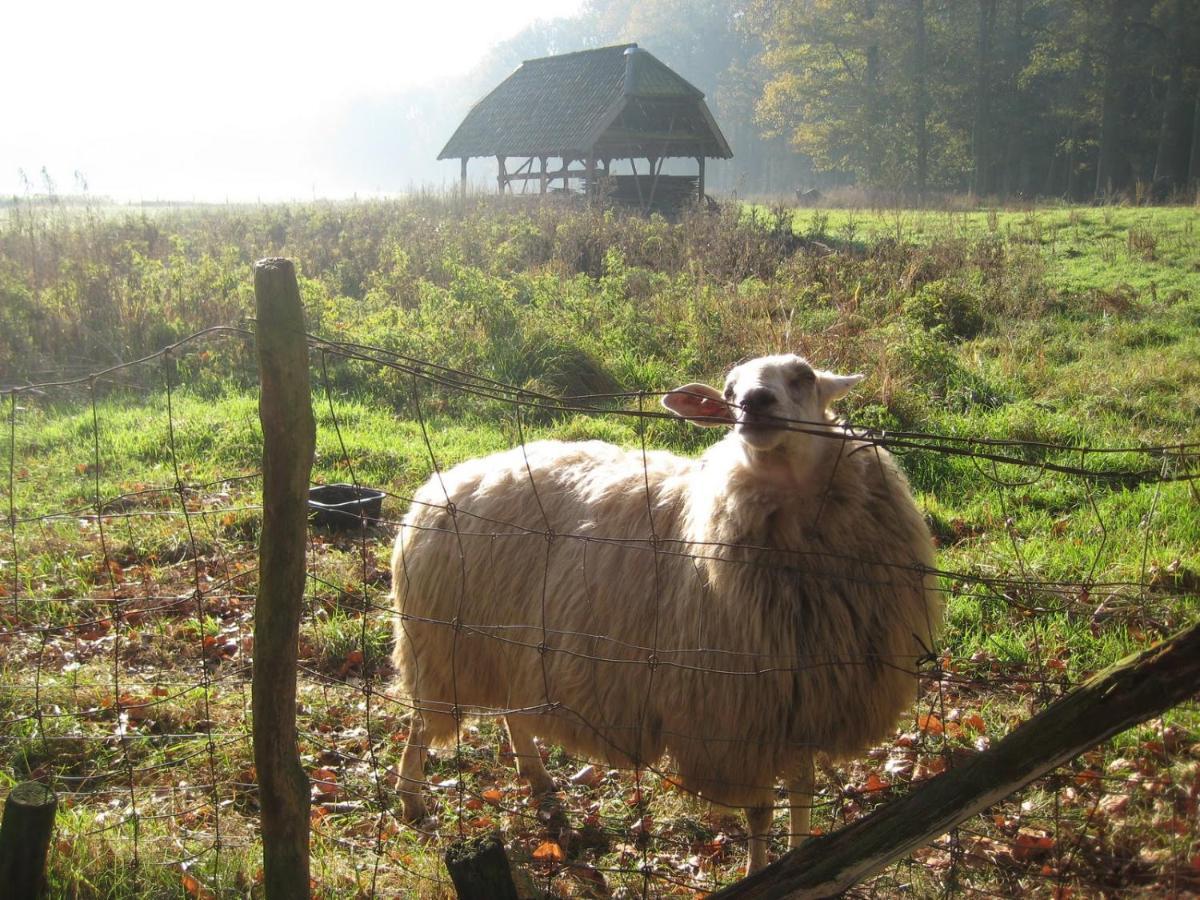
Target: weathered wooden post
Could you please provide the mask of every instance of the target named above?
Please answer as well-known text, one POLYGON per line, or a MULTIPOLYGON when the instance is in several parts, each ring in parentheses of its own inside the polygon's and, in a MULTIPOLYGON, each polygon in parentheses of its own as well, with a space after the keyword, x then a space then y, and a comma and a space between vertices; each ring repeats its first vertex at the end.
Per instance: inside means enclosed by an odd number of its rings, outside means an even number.
POLYGON ((460 191, 463 198, 467 197, 467 188, 468 184, 467 179, 467 175, 468 157, 465 156, 461 158, 460 175, 460 191))
POLYGON ((488 836, 465 839, 452 844, 445 852, 445 861, 459 900, 517 900, 518 896, 512 876, 510 865, 501 839, 497 833, 488 836))
POLYGON ((16 898, 39 898, 44 896, 46 888, 45 865, 54 824, 57 801, 54 792, 44 785, 36 782, 22 782, 13 787, 5 803, 0 833, 0 894, 16 898))
POLYGON ((255 264, 256 336, 260 373, 260 419, 263 431, 263 516, 259 560, 259 590, 255 609, 252 705, 254 754, 259 790, 265 894, 271 900, 309 897, 309 782, 298 757, 296 718, 297 647, 306 572, 307 498, 315 441, 304 318, 293 263, 288 259, 270 258, 255 264))

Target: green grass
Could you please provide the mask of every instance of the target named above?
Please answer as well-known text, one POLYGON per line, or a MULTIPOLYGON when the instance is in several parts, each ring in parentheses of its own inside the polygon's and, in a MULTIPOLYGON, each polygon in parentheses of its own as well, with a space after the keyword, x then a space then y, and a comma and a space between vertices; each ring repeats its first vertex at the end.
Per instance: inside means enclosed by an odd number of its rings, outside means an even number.
POLYGON ((993 250, 1018 259, 1028 250, 1043 262, 1049 286, 1066 293, 1107 292, 1124 287, 1138 293, 1152 289, 1165 294, 1178 290, 1194 294, 1200 274, 1197 224, 1200 214, 1195 207, 1121 207, 1111 206, 978 211, 898 210, 881 213, 851 210, 811 210, 795 212, 794 227, 798 233, 818 239, 841 239, 872 244, 884 239, 922 244, 950 239, 976 244, 982 251, 993 250))
MULTIPOLYGON (((844 407, 854 423, 886 430, 1055 444, 998 449, 1022 462, 992 463, 940 453, 927 442, 900 457, 936 536, 949 604, 941 667, 891 741, 822 775, 814 824, 829 832, 1009 730, 1088 674, 1196 620, 1200 585, 1200 504, 1193 482, 1087 479, 1048 470, 1047 464, 1084 466, 1100 474, 1162 465, 1145 447, 1200 441, 1200 245, 1194 208, 1057 208, 968 212, 807 210, 792 217, 733 209, 672 225, 568 207, 421 198, 397 203, 49 217, 0 227, 0 374, 87 371, 250 312, 249 260, 276 252, 297 257, 310 327, 328 339, 359 342, 553 395, 665 389, 694 379, 714 380, 740 356, 795 348, 821 365, 869 375, 844 407), (1126 452, 1087 456, 1079 448, 1116 447, 1126 452)), ((96 383, 21 393, 2 407, 0 512, 18 519, 0 534, 0 763, 5 779, 54 778, 68 800, 49 864, 55 892, 68 897, 253 896, 260 892, 248 714, 261 443, 251 343, 237 335, 211 337, 96 383)), ((536 809, 516 780, 501 729, 484 721, 433 762, 438 837, 426 841, 398 821, 394 772, 408 727, 404 699, 389 694, 389 525, 356 537, 314 532, 301 634, 301 753, 306 770, 327 787, 313 820, 313 873, 324 896, 384 893, 452 896, 439 857, 449 837, 500 828, 535 888, 584 897, 592 870, 548 867, 533 855, 546 839, 563 840, 571 859, 604 872, 609 886, 642 891, 641 865, 700 890, 734 878, 743 859, 741 822, 644 773, 639 803, 632 773, 610 773, 591 788, 567 782, 583 762, 544 748, 563 793, 554 809, 536 809), (631 826, 649 815, 649 839, 631 826)), ((961 889, 1005 894, 1187 890, 1199 833, 1187 815, 1200 722, 1190 706, 1124 735, 969 824, 957 849, 940 842, 878 879, 876 891, 942 892, 952 871, 961 889), (1045 831, 1054 846, 1021 846, 1045 831)), ((314 353, 315 483, 355 480, 388 490, 383 518, 394 522, 432 469, 544 436, 698 451, 716 435, 668 422, 619 415, 640 405, 636 395, 599 402, 610 413, 549 413, 437 385, 383 364, 314 353)), ((667 877, 654 878, 653 893, 685 892, 667 877)))

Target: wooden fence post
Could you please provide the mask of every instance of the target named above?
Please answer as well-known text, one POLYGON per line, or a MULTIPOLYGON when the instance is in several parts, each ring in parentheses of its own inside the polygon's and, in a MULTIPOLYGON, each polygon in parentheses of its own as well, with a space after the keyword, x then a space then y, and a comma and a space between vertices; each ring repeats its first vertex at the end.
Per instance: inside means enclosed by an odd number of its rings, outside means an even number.
POLYGON ((830 836, 812 839, 764 869, 709 896, 713 900, 763 900, 786 897, 801 900, 838 896, 858 882, 1113 735, 1160 714, 1200 692, 1200 624, 1166 641, 1156 644, 1101 671, 984 752, 830 836))
POLYGON ((46 890, 45 865, 53 829, 57 802, 54 792, 44 785, 36 782, 22 782, 13 787, 5 804, 0 832, 0 894, 12 897, 41 898, 46 890))
POLYGON ((297 647, 306 572, 307 498, 315 441, 304 316, 292 261, 273 257, 255 264, 256 338, 260 372, 260 419, 263 431, 263 516, 259 561, 259 589, 255 608, 252 705, 254 753, 260 805, 265 893, 270 900, 310 897, 309 833, 310 785, 298 756, 296 717, 297 647))
POLYGON ((444 858, 459 900, 519 900, 503 843, 497 833, 488 836, 465 839, 454 843, 446 850, 444 858))

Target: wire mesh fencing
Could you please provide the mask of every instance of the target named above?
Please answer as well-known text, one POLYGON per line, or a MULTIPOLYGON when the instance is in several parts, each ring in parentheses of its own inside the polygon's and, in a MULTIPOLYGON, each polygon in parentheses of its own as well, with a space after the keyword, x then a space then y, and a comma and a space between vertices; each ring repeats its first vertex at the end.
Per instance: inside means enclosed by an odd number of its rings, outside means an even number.
MULTIPOLYGON (((864 457, 888 450, 908 473, 940 552, 933 571, 826 553, 797 560, 761 543, 681 542, 650 487, 663 445, 693 457, 704 442, 644 393, 556 397, 361 344, 309 338, 318 443, 314 480, 383 491, 382 513, 310 530, 298 708, 301 758, 312 784, 312 870, 316 891, 332 896, 453 895, 440 857, 452 840, 500 831, 526 891, 562 896, 690 896, 715 890, 740 878, 753 836, 735 796, 770 796, 769 854, 782 853, 800 822, 810 834, 829 833, 980 752, 1109 661, 1196 620, 1195 528, 1196 445, 1089 447, 1010 438, 881 431, 849 425, 833 439, 864 457), (750 707, 745 734, 714 727, 731 697, 744 704, 832 671, 831 683, 881 666, 880 659, 782 648, 772 633, 752 652, 715 627, 685 634, 674 628, 679 581, 705 564, 807 572, 812 617, 821 615, 821 593, 858 585, 884 596, 905 578, 932 579, 948 610, 942 639, 887 665, 903 667, 912 701, 885 735, 842 758, 821 758, 811 795, 785 764, 829 745, 782 729, 764 733, 750 707), (510 448, 521 505, 505 512, 433 501, 429 527, 443 536, 455 614, 400 617, 394 606, 392 548, 403 517, 463 460, 510 448), (638 516, 564 526, 558 482, 539 482, 538 440, 599 438, 627 445, 625 499, 638 516), (395 636, 445 648, 451 696, 412 697, 391 667, 395 636), (728 781, 729 760, 782 760, 766 783, 747 762, 744 784, 728 781), (730 783, 701 785, 678 762, 690 752, 730 783), (368 378, 395 398, 389 409, 361 401, 354 387, 368 378), (670 721, 655 722, 650 701, 672 690, 679 700, 670 721), (630 698, 617 716, 601 699, 618 689, 630 698), (401 760, 410 742, 418 746, 418 781, 401 760), (534 700, 516 691, 514 670, 539 689, 534 700), (586 614, 566 618, 563 605, 592 603, 586 614), (650 572, 648 590, 629 575, 635 567, 650 572)), ((250 329, 211 329, 149 358, 89 375, 7 389, 7 547, 0 596, 4 691, 0 744, 9 776, 53 784, 65 806, 50 862, 57 882, 136 894, 242 895, 256 892, 258 800, 248 726, 261 467, 250 329)), ((1200 749, 1196 709, 1191 704, 1086 754, 855 889, 866 895, 1180 893, 1200 889, 1200 749)), ((822 422, 787 421, 777 427, 830 441, 822 422)), ((858 712, 837 692, 823 699, 852 727, 858 712)), ((755 635, 754 610, 746 610, 739 635, 755 635)), ((869 621, 839 625, 874 640, 869 621)))

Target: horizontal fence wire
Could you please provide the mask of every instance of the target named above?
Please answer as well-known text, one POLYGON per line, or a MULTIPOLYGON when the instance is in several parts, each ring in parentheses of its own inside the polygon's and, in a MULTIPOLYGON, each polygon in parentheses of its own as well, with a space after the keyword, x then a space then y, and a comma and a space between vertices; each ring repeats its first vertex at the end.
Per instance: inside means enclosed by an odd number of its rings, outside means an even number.
MULTIPOLYGON (((834 831, 983 749, 1079 683, 1092 667, 1076 664, 1050 619, 1060 617, 1099 644, 1144 644, 1186 623, 1197 593, 1194 572, 1155 557, 1173 515, 1163 490, 1196 491, 1200 444, 1091 446, 989 436, 935 434, 780 419, 775 428, 853 446, 852 452, 971 460, 970 475, 998 509, 994 545, 966 567, 904 565, 831 551, 787 552, 763 543, 687 541, 663 527, 665 513, 651 504, 647 460, 670 415, 651 391, 557 397, 373 346, 310 335, 313 399, 319 422, 317 478, 382 491, 384 509, 346 532, 311 528, 306 609, 300 648, 300 744, 313 787, 314 878, 334 892, 453 894, 440 857, 450 840, 500 830, 517 865, 549 892, 566 896, 667 896, 714 890, 738 879, 751 841, 740 807, 717 796, 765 790, 776 799, 771 853, 789 845, 791 807, 807 806, 813 833, 834 831), (672 635, 662 607, 680 567, 709 564, 762 575, 800 573, 821 590, 876 589, 928 575, 946 601, 984 608, 991 622, 1018 621, 1029 644, 958 653, 961 634, 886 663, 912 677, 912 705, 891 737, 850 759, 821 760, 813 796, 749 778, 697 790, 684 782, 671 755, 643 758, 629 751, 647 726, 644 717, 599 720, 589 694, 606 684, 559 685, 557 660, 586 662, 598 676, 634 686, 640 708, 677 679, 698 679, 720 691, 880 666, 879 659, 725 646, 718 635, 672 635), (645 526, 633 534, 552 526, 553 498, 535 476, 525 448, 574 416, 630 424, 645 526), (421 479, 442 480, 464 454, 441 437, 454 403, 469 404, 520 449, 531 506, 500 516, 416 493, 421 479), (542 687, 538 702, 478 703, 465 682, 444 699, 407 696, 392 667, 393 642, 419 632, 449 646, 451 672, 464 671, 480 645, 531 668, 542 687), (572 551, 651 567, 648 609, 631 632, 595 616, 583 628, 562 625, 555 606, 573 586, 556 581, 555 555, 572 551), (409 523, 456 548, 446 572, 463 585, 452 616, 398 615, 392 601, 391 545, 409 509, 441 514, 437 525, 409 523), (1014 525, 1028 488, 1050 482, 1077 485, 1075 513, 1091 521, 1091 543, 1067 572, 1054 572, 1030 558, 1014 525), (479 599, 466 596, 468 558, 482 546, 494 561, 536 548, 536 616, 522 620, 478 616, 479 599), (341 370, 363 367, 396 389, 391 416, 408 427, 408 441, 381 464, 368 449, 341 370), (1114 547, 1101 500, 1111 491, 1145 491, 1140 547, 1114 547), (525 744, 552 720, 567 723, 599 752, 572 757, 548 740, 525 744), (555 793, 538 797, 514 770, 531 746, 555 778, 555 793), (424 762, 419 783, 406 779, 400 757, 411 742, 424 762), (428 742, 416 723, 452 719, 451 737, 428 742), (405 799, 423 797, 425 818, 406 820, 405 799)), ((0 750, 10 777, 53 785, 65 807, 50 866, 65 872, 121 866, 122 891, 151 895, 171 885, 194 895, 243 891, 257 879, 257 790, 248 726, 261 474, 261 431, 248 408, 221 449, 192 417, 225 386, 253 393, 252 324, 202 330, 142 360, 0 388, 7 426, 4 514, 8 541, 0 579, 0 750), (238 462, 225 471, 213 467, 221 452, 238 462), (146 432, 130 456, 129 430, 146 432)), ((861 891, 1007 896, 1024 889, 1062 896, 1139 889, 1176 893, 1200 889, 1196 708, 1187 704, 1138 734, 1091 751, 872 879, 861 891)), ((710 733, 701 707, 688 727, 658 727, 666 747, 699 742, 712 754, 806 754, 822 742, 710 733)), ((487 602, 504 604, 504 582, 496 581, 487 602)), ((968 526, 942 543, 980 537, 968 526)), ((583 572, 578 578, 618 578, 621 572, 583 572)))

